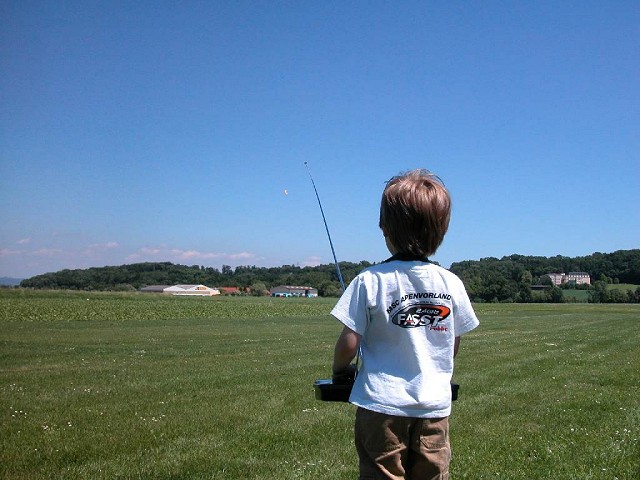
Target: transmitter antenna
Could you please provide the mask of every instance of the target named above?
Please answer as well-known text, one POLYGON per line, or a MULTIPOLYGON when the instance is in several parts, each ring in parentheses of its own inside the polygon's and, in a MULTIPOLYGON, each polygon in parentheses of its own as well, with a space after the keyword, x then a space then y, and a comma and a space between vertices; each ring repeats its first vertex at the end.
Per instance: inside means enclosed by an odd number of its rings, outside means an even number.
POLYGON ((343 292, 345 291, 345 286, 344 282, 337 259, 332 241, 327 223, 323 209, 317 189, 309 168, 308 164, 305 160, 304 164, 311 180, 320 209, 329 241, 334 260, 335 265, 338 278, 343 292))

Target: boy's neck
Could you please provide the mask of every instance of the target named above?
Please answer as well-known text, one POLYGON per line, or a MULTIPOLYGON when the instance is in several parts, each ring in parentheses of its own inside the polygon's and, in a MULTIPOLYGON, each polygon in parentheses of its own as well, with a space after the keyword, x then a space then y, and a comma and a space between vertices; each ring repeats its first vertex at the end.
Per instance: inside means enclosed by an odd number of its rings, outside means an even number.
POLYGON ((409 253, 396 253, 391 257, 384 261, 386 262, 395 261, 419 261, 423 262, 430 263, 430 260, 426 257, 423 258, 409 253))

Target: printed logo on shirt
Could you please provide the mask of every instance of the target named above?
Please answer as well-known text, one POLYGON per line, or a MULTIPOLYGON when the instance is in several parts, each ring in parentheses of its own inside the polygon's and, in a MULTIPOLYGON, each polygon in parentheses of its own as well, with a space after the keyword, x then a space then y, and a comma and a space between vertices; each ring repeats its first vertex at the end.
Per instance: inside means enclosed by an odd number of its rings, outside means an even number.
POLYGON ((386 310, 387 314, 389 314, 396 308, 403 303, 408 300, 427 300, 438 299, 451 301, 451 296, 450 294, 431 292, 419 292, 417 293, 411 293, 403 295, 401 298, 395 300, 390 304, 386 310))
POLYGON ((451 312, 450 308, 445 306, 425 303, 421 303, 407 306, 395 313, 391 319, 392 323, 403 328, 409 328, 426 327, 431 330, 440 331, 447 331, 448 328, 439 324, 449 316, 451 312))

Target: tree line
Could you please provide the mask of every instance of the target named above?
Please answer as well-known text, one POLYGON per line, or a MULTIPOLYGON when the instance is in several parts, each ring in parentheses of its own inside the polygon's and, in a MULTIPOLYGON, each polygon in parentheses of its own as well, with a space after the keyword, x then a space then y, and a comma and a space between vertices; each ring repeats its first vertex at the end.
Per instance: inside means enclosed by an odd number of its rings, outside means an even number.
POLYGON ((589 291, 588 300, 595 303, 640 303, 640 287, 626 292, 608 288, 607 285, 620 283, 640 285, 640 249, 622 250, 607 254, 598 252, 588 256, 574 258, 561 256, 549 257, 516 255, 506 256, 500 259, 491 257, 478 260, 453 263, 450 270, 461 278, 473 302, 549 302, 554 303, 563 302, 566 289, 585 289, 589 291), (568 273, 570 272, 585 272, 590 275, 592 285, 586 286, 569 283, 561 287, 553 286, 548 273, 568 273))
MULTIPOLYGON (((290 265, 274 267, 239 266, 234 268, 224 264, 221 269, 196 265, 189 266, 164 262, 146 262, 117 266, 110 266, 71 270, 67 269, 35 276, 22 281, 19 287, 43 289, 100 290, 125 291, 135 291, 143 287, 154 285, 200 284, 212 287, 237 287, 243 291, 248 291, 254 294, 262 294, 270 288, 279 285, 309 286, 317 288, 320 296, 339 296, 341 291, 336 269, 334 264, 305 267, 290 265)), ((365 260, 358 263, 340 262, 341 273, 345 279, 353 279, 361 270, 373 264, 365 260)))
MULTIPOLYGON (((564 302, 563 289, 552 286, 547 274, 581 271, 590 274, 593 285, 588 287, 568 285, 564 287, 589 289, 589 301, 598 302, 625 302, 640 303, 640 288, 626 293, 606 288, 608 284, 621 283, 640 285, 640 249, 618 251, 611 253, 595 253, 589 256, 572 258, 560 256, 546 257, 515 255, 498 258, 486 258, 453 263, 450 270, 461 278, 473 302, 564 302)), ((21 282, 20 287, 44 289, 101 290, 134 291, 149 285, 202 284, 213 287, 235 287, 258 295, 277 285, 301 285, 317 288, 320 296, 340 296, 340 287, 335 266, 331 264, 308 267, 285 265, 280 267, 232 266, 223 265, 221 269, 196 265, 189 266, 163 262, 146 262, 134 264, 74 270, 67 269, 32 277, 21 282)), ((340 268, 345 282, 351 281, 359 272, 374 263, 362 261, 358 263, 340 262, 340 268)))

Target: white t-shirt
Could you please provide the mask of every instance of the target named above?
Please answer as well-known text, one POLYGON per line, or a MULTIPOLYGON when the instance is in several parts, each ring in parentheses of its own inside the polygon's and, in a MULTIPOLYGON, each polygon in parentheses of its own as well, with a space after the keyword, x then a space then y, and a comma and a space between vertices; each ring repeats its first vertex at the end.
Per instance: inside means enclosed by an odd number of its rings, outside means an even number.
POLYGON ((457 276, 443 268, 427 262, 391 260, 365 269, 351 282, 331 313, 346 326, 361 336, 361 366, 351 393, 350 402, 363 408, 380 413, 417 418, 436 418, 448 416, 451 410, 451 381, 454 364, 454 340, 478 326, 479 322, 474 312, 463 284, 457 276))

